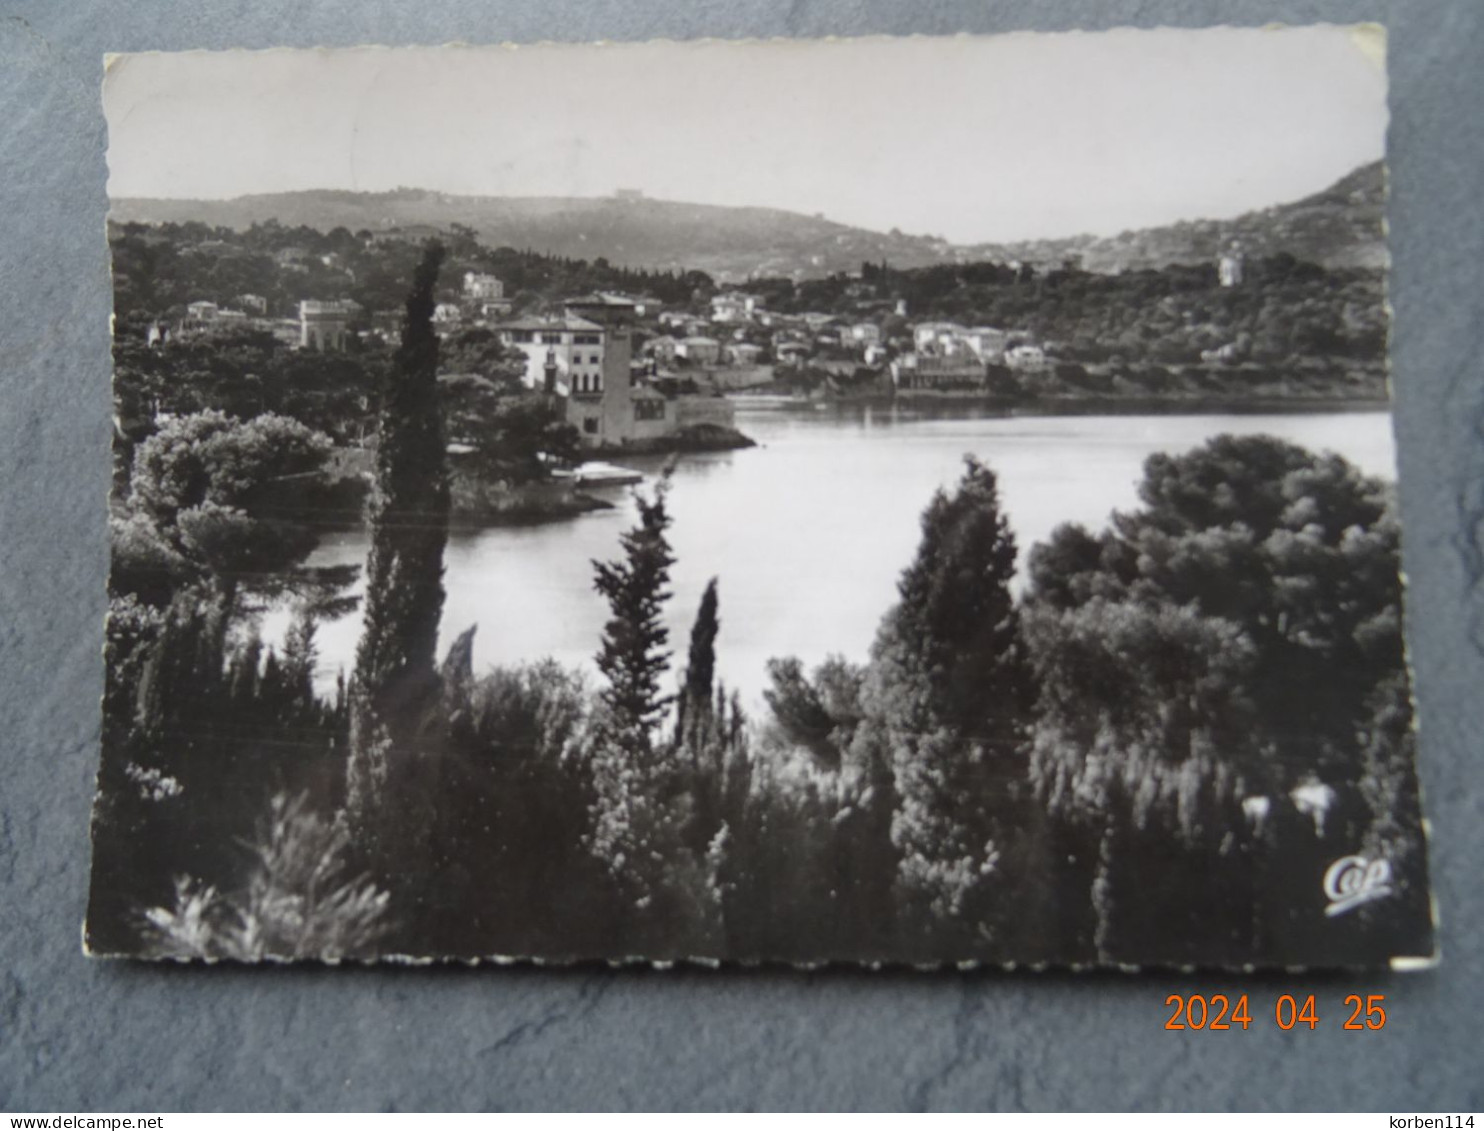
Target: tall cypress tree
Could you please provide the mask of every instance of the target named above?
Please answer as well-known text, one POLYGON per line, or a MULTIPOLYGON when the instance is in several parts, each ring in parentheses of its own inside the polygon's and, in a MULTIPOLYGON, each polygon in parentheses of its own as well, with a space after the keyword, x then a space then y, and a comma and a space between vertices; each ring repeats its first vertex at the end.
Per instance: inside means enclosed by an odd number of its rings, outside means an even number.
POLYGON ((724 689, 715 689, 715 644, 719 631, 717 579, 712 577, 704 591, 692 629, 688 657, 677 705, 676 752, 689 756, 684 772, 688 775, 693 811, 687 840, 697 852, 706 852, 726 819, 728 765, 739 746, 738 736, 729 731, 728 704, 724 689))
POLYGON ((923 515, 920 549, 899 582, 900 603, 886 618, 876 644, 868 694, 884 725, 898 805, 892 820, 891 838, 900 855, 899 882, 917 926, 935 934, 947 927, 977 942, 997 929, 991 922, 990 878, 1014 834, 1014 784, 1024 776, 1025 732, 1032 703, 1032 687, 1023 653, 1019 618, 1010 589, 1017 554, 1014 539, 1001 508, 995 474, 970 456, 954 493, 939 492, 923 515))
POLYGON ((686 669, 678 706, 677 737, 679 741, 694 741, 714 713, 713 688, 715 672, 715 643, 719 630, 717 579, 712 577, 704 591, 692 630, 686 669))
POLYGON ((347 781, 348 803, 353 822, 365 826, 380 805, 396 763, 408 759, 439 693, 435 654, 443 597, 443 556, 447 538, 449 491, 437 380, 438 340, 432 326, 436 282, 445 251, 437 242, 427 244, 407 299, 401 339, 382 397, 374 487, 367 506, 371 543, 367 561, 362 633, 351 684, 351 758, 347 781))
POLYGON ((972 738, 1013 744, 1031 706, 1030 680, 1020 639, 1019 617, 1010 588, 1016 568, 1016 543, 1001 506, 995 473, 972 457, 966 457, 964 473, 952 496, 940 491, 922 516, 922 535, 916 558, 899 579, 900 602, 891 625, 902 662, 923 682, 927 719, 916 720, 918 725, 947 726, 972 738))
POLYGON ((609 712, 608 737, 632 755, 648 760, 653 750, 653 732, 674 697, 661 693, 660 680, 669 666, 668 631, 663 622, 663 606, 668 597, 669 571, 675 560, 665 534, 671 522, 664 502, 668 488, 668 472, 658 485, 652 500, 636 492, 635 499, 640 515, 640 524, 620 537, 625 556, 620 562, 595 562, 595 587, 609 602, 612 616, 606 624, 596 663, 608 683, 601 696, 609 712))

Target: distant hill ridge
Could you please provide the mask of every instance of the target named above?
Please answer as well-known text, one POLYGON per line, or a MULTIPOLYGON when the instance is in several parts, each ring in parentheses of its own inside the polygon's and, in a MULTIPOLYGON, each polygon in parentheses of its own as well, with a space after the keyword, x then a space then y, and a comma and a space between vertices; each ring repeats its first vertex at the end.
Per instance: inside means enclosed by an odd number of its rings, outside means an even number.
POLYGON ((1384 237, 1385 176, 1381 162, 1363 166, 1312 197, 1223 220, 1198 220, 1104 237, 1090 236, 1000 244, 955 245, 935 237, 873 231, 781 209, 693 204, 629 196, 598 198, 460 196, 413 188, 373 194, 327 189, 252 195, 222 201, 123 198, 113 202, 111 216, 119 222, 197 222, 236 229, 271 220, 326 231, 338 227, 379 232, 401 227, 466 225, 491 247, 504 245, 639 268, 703 270, 722 280, 740 280, 752 275, 823 275, 883 259, 898 269, 981 259, 1055 264, 1075 255, 1089 271, 1113 271, 1210 260, 1230 241, 1239 239, 1249 256, 1283 253, 1331 267, 1384 267, 1388 261, 1384 237))
POLYGON ((1246 255, 1260 257, 1286 252, 1301 260, 1333 268, 1359 267, 1384 268, 1389 264, 1384 225, 1386 189, 1384 164, 1377 162, 1358 168, 1324 190, 1297 201, 1246 213, 1233 219, 1184 221, 1166 226, 1123 233, 1112 237, 1081 237, 978 248, 989 259, 1016 258, 1032 262, 1051 262, 1078 255, 1085 269, 1102 272, 1208 261, 1233 241, 1239 241, 1246 255))

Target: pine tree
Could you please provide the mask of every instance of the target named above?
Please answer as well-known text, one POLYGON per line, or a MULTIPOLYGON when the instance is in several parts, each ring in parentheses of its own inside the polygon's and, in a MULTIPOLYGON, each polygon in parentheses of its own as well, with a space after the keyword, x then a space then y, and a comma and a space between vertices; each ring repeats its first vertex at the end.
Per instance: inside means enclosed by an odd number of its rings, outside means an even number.
POLYGON ((438 343, 432 324, 436 283, 444 251, 436 242, 427 244, 408 296, 401 340, 384 392, 380 418, 374 488, 368 506, 371 545, 367 561, 362 634, 350 687, 350 762, 347 774, 347 802, 353 824, 365 831, 374 824, 397 761, 408 762, 439 696, 435 652, 443 599, 443 555, 447 538, 449 492, 437 381, 438 343))
POLYGON ((676 744, 657 739, 657 730, 674 697, 660 691, 670 660, 663 617, 673 556, 665 534, 671 520, 665 506, 668 471, 651 498, 636 494, 640 523, 622 537, 623 560, 595 564, 595 587, 609 602, 611 610, 596 663, 607 682, 601 693, 602 710, 592 754, 593 806, 589 848, 607 865, 627 914, 615 927, 619 944, 659 954, 708 952, 714 946, 720 911, 715 897, 713 864, 700 841, 705 817, 698 802, 695 769, 684 760, 676 744))

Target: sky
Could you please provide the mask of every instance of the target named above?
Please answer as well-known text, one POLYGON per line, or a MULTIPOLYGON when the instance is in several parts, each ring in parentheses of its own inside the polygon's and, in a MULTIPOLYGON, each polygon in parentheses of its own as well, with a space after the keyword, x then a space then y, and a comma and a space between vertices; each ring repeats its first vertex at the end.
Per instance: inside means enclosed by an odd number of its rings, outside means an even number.
POLYGON ((778 207, 877 230, 939 235, 959 243, 1116 232, 1188 219, 1222 218, 1308 195, 1383 154, 1387 119, 1383 40, 1375 29, 1319 28, 1128 31, 976 37, 162 53, 112 56, 104 82, 111 197, 211 198, 311 188, 381 191, 406 185, 454 194, 509 196, 603 196, 627 187, 667 201, 778 207))

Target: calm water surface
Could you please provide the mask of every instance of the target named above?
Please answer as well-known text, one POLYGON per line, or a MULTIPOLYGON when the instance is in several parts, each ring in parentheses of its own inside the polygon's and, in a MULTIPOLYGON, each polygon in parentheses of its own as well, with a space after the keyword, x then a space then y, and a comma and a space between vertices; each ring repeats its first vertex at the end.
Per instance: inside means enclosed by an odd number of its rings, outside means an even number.
MULTIPOLYGON (((719 674, 751 703, 761 694, 766 659, 792 653, 813 664, 833 651, 864 659, 881 615, 894 602, 896 577, 915 552, 920 514, 936 489, 957 480, 965 453, 972 453, 995 469, 1023 563, 1027 549, 1064 521, 1101 529, 1113 510, 1133 508, 1143 460, 1153 452, 1181 453, 1220 433, 1269 433, 1315 449, 1336 451, 1372 474, 1394 477, 1392 422, 1385 412, 1298 415, 1055 417, 932 416, 891 408, 837 407, 824 410, 740 410, 737 425, 760 444, 753 450, 681 458, 671 492, 674 597, 670 605, 671 643, 683 657, 696 607, 708 578, 720 577, 719 674)), ((607 608, 592 587, 592 558, 611 559, 636 514, 625 490, 603 492, 618 508, 546 525, 454 534, 446 555, 446 599, 441 644, 476 623, 475 667, 551 656, 568 665, 592 666, 607 608)), ((328 682, 352 664, 360 618, 354 615, 320 628, 321 677, 328 682)), ((364 562, 365 534, 338 535, 315 552, 314 564, 364 562)), ((653 477, 661 460, 623 460, 653 477)), ((282 630, 282 617, 271 617, 264 634, 271 640, 282 630)))

